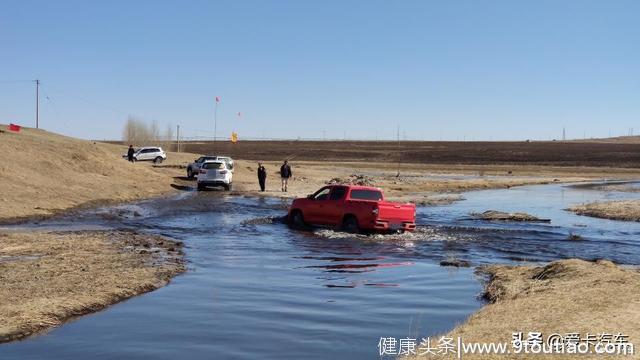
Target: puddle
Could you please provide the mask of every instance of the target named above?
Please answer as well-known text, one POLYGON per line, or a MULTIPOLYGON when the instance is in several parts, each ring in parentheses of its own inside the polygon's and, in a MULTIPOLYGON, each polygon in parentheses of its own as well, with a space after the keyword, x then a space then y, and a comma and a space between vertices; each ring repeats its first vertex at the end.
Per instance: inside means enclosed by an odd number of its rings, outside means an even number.
POLYGON ((190 271, 174 279, 171 285, 116 305, 105 311, 84 317, 40 336, 20 342, 0 345, 2 359, 47 358, 85 359, 87 354, 96 359, 126 358, 131 359, 218 358, 222 359, 285 358, 325 359, 376 358, 379 337, 423 337, 445 332, 483 305, 477 298, 482 286, 471 269, 439 266, 441 261, 454 259, 472 264, 537 262, 572 257, 588 259, 607 258, 623 264, 640 264, 640 224, 581 217, 562 210, 576 203, 625 198, 640 198, 640 194, 556 185, 546 185, 465 193, 465 201, 444 206, 419 208, 417 232, 404 234, 357 236, 330 230, 294 231, 281 222, 283 202, 275 199, 231 197, 215 192, 195 193, 78 213, 22 226, 27 228, 63 230, 71 226, 145 230, 184 241, 190 271), (548 223, 496 223, 470 218, 469 214, 489 209, 510 212, 525 212, 552 221, 548 223), (582 241, 568 241, 569 233, 581 235, 582 241))

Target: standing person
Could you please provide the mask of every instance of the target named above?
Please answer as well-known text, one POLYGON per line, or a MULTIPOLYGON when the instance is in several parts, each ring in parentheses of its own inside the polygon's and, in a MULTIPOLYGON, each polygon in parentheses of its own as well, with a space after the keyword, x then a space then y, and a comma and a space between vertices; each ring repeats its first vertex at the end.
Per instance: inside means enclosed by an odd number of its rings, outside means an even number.
POLYGON ((257 176, 258 174, 258 179, 261 191, 263 192, 265 191, 266 181, 267 174, 266 169, 262 164, 260 161, 258 164, 257 176))
POLYGON ((133 156, 135 151, 132 145, 130 145, 128 149, 127 155, 128 161, 133 162, 134 160, 133 156))
POLYGON ((288 179, 292 177, 292 173, 290 165, 288 164, 288 160, 285 160, 283 164, 280 169, 281 178, 282 182, 282 190, 283 192, 287 192, 288 179))

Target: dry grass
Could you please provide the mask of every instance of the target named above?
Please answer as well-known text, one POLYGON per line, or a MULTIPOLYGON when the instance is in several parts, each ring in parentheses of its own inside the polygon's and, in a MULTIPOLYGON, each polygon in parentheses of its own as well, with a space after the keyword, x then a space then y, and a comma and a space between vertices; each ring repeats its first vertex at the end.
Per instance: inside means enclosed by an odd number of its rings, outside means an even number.
MULTIPOLYGON (((126 151, 125 147, 76 139, 24 127, 20 133, 6 131, 0 134, 0 219, 6 219, 38 215, 47 215, 92 201, 126 201, 159 195, 170 191, 174 176, 181 175, 181 170, 170 168, 153 168, 150 163, 129 163, 120 157, 126 151)), ((169 162, 184 162, 193 156, 172 153, 168 155, 169 162)))
POLYGON ((569 209, 577 214, 587 216, 617 220, 634 221, 640 221, 640 200, 623 200, 619 201, 597 202, 575 206, 569 209))
POLYGON ((138 294, 150 291, 164 285, 172 277, 184 271, 180 244, 158 237, 127 232, 91 232, 54 233, 39 232, 33 233, 0 233, 0 342, 15 340, 57 325, 73 317, 102 309, 109 305, 138 294))
MULTIPOLYGON (((640 344, 640 273, 635 270, 621 268, 608 261, 590 262, 574 259, 556 261, 544 266, 508 266, 492 265, 483 269, 491 278, 487 285, 485 295, 491 302, 469 318, 466 322, 452 330, 447 337, 462 337, 465 342, 503 342, 510 343, 512 332, 541 332, 547 335, 554 333, 564 334, 574 332, 582 334, 621 333, 629 336, 629 341, 636 345, 640 344)), ((462 357, 468 359, 598 359, 607 357, 592 355, 573 356, 565 354, 544 356, 539 354, 497 355, 484 356, 467 354, 462 357)))

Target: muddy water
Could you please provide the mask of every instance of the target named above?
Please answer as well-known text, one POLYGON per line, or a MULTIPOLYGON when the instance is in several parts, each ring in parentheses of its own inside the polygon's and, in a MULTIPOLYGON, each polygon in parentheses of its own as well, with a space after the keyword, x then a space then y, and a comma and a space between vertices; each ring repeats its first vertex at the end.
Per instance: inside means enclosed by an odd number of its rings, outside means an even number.
POLYGON ((286 359, 290 358, 341 359, 377 358, 379 337, 423 337, 447 331, 483 304, 476 298, 482 286, 471 270, 439 267, 439 261, 449 258, 465 259, 475 264, 550 260, 567 257, 608 258, 627 264, 640 264, 640 224, 579 217, 562 210, 572 204, 603 199, 631 198, 639 194, 552 185, 467 193, 464 201, 447 206, 419 209, 419 230, 412 234, 381 236, 354 236, 327 230, 304 232, 291 230, 277 221, 287 205, 278 200, 227 197, 217 192, 197 193, 80 213, 26 226, 45 229, 76 228, 130 228, 162 234, 185 241, 190 271, 174 280, 169 286, 116 305, 103 312, 83 317, 43 335, 20 342, 0 345, 0 359, 83 359, 87 358, 168 359, 286 359), (522 211, 553 220, 549 224, 493 223, 471 219, 468 213, 489 210, 522 211), (569 233, 580 234, 582 241, 568 240, 569 233))

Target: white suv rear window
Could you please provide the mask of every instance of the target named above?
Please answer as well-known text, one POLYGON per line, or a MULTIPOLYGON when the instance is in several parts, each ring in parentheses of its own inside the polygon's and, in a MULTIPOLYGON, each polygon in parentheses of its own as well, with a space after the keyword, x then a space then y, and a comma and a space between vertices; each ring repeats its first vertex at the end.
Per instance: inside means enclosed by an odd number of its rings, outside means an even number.
POLYGON ((223 169, 225 164, 216 162, 217 163, 207 163, 203 164, 202 168, 205 169, 223 169))

